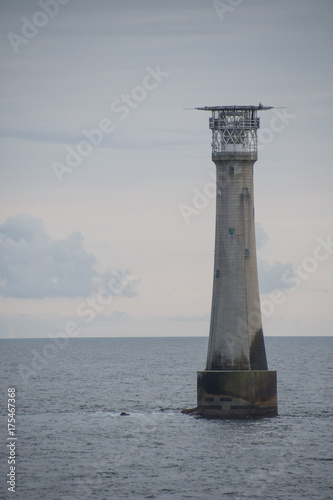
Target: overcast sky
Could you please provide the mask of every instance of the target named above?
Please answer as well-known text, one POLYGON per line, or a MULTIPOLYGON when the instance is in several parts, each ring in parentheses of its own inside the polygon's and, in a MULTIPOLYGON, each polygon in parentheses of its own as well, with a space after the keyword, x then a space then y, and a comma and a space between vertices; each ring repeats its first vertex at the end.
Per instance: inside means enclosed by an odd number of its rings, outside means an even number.
POLYGON ((1 0, 1 100, 0 333, 1 337, 45 337, 65 330, 70 321, 78 323, 81 336, 208 336, 212 288, 215 217, 214 168, 211 158, 208 112, 183 109, 209 105, 259 104, 287 108, 261 112, 260 153, 255 168, 255 198, 259 275, 265 335, 332 335, 333 298, 332 39, 333 4, 331 0, 208 0, 1 0))

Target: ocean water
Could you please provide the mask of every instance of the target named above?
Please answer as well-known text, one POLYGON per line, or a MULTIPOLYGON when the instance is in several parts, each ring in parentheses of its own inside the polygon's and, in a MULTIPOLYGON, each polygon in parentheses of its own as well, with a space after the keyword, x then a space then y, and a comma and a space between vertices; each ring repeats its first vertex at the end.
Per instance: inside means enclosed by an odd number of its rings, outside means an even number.
POLYGON ((0 472, 0 499, 14 498, 18 500, 79 500, 194 499, 202 500, 223 499, 317 499, 328 500, 333 498, 333 399, 332 389, 333 367, 333 338, 265 338, 269 369, 278 371, 279 417, 269 419, 238 421, 209 420, 181 414, 182 409, 196 406, 196 371, 204 368, 207 346, 207 338, 72 339, 57 346, 49 339, 1 340, 0 377, 2 382, 1 427, 2 442, 0 472), (8 456, 6 403, 8 388, 16 388, 15 456, 16 493, 7 491, 8 456), (129 416, 119 416, 124 410, 129 416))

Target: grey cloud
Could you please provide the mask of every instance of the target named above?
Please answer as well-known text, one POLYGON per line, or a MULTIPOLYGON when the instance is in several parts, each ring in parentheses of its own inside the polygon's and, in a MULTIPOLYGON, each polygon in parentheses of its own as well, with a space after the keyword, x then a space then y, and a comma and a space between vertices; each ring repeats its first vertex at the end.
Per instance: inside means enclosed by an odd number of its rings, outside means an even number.
MULTIPOLYGON (((26 214, 20 214, 14 217, 8 217, 6 221, 0 226, 0 239, 6 241, 8 239, 18 243, 22 240, 29 244, 34 241, 36 245, 41 245, 46 244, 48 238, 45 232, 41 218, 31 216, 26 214)), ((8 240, 6 244, 10 244, 8 240)))
POLYGON ((116 270, 108 271, 98 276, 98 277, 95 281, 95 290, 103 290, 106 295, 120 295, 127 297, 132 297, 136 296, 135 286, 140 280, 135 277, 129 270, 125 269, 119 271, 116 270))
MULTIPOLYGON (((115 292, 119 295, 130 297, 135 295, 133 284, 129 278, 129 271, 116 271, 99 275, 95 269, 96 259, 94 255, 88 253, 83 246, 83 235, 76 231, 64 239, 55 241, 51 239, 46 233, 41 219, 27 214, 20 214, 9 218, 0 227, 0 295, 19 298, 70 297, 85 297, 91 294, 101 284, 113 280, 115 292)), ((110 294, 113 292, 109 285, 110 294)))
POLYGON ((274 264, 270 264, 265 261, 261 259, 258 259, 258 265, 259 285, 260 293, 263 294, 269 293, 276 289, 285 289, 290 288, 291 285, 281 279, 288 270, 290 278, 294 273, 294 268, 293 264, 289 263, 284 264, 278 261, 274 262, 274 264))
MULTIPOLYGON (((276 260, 272 265, 263 259, 258 258, 258 273, 260 293, 264 294, 269 293, 276 289, 285 289, 290 287, 291 285, 282 280, 284 273, 289 272, 289 277, 294 276, 294 265, 291 263, 282 263, 276 260)), ((261 223, 256 223, 256 243, 257 249, 262 249, 268 240, 268 236, 264 228, 261 223)))
POLYGON ((30 298, 86 296, 91 292, 93 280, 97 273, 94 268, 96 261, 94 256, 87 253, 83 247, 83 236, 79 233, 73 233, 64 240, 52 241, 45 232, 41 219, 27 214, 20 214, 14 217, 9 217, 0 227, 0 293, 5 296, 30 298))
POLYGON ((263 248, 265 244, 268 240, 268 236, 264 228, 261 223, 256 223, 255 226, 256 241, 256 245, 257 249, 263 248))

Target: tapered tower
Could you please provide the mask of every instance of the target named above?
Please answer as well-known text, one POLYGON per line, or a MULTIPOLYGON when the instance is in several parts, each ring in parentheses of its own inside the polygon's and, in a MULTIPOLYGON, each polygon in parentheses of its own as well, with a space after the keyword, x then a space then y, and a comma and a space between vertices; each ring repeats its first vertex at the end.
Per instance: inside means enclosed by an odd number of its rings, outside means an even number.
POLYGON ((259 104, 259 106, 223 106, 196 108, 213 112, 209 122, 212 133, 212 160, 216 166, 216 223, 214 277, 209 341, 206 366, 205 371, 198 372, 198 410, 201 415, 208 417, 233 418, 256 416, 273 416, 277 414, 276 372, 268 371, 262 326, 258 283, 254 215, 253 178, 253 167, 257 157, 257 131, 259 127, 258 111, 272 109, 259 104))

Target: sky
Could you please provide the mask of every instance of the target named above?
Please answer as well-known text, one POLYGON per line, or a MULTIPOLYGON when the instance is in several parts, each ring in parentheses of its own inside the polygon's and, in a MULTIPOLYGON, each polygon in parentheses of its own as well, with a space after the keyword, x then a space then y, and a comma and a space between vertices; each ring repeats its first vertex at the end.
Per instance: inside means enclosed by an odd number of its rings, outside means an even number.
POLYGON ((192 108, 216 105, 265 105, 280 108, 260 112, 259 158, 255 166, 255 203, 259 280, 265 336, 332 336, 333 263, 332 128, 332 35, 333 3, 329 0, 90 0, 0 0, 1 134, 0 285, 0 338, 50 337, 60 335, 83 337, 208 336, 212 290, 215 222, 214 165, 211 160, 209 114, 192 108))

